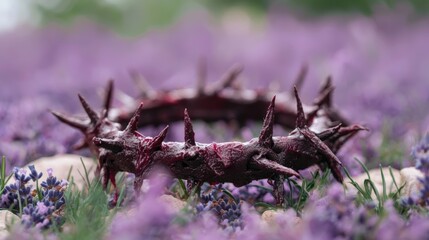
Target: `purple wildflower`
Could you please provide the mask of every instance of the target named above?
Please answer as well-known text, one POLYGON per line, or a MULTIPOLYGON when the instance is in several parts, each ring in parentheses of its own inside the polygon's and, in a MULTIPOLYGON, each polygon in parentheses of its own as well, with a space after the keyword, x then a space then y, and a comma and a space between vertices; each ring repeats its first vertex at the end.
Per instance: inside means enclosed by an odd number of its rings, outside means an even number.
POLYGON ((173 219, 173 214, 169 213, 164 203, 158 199, 158 198, 163 191, 167 180, 155 172, 150 180, 151 185, 148 191, 135 204, 130 206, 131 208, 128 213, 119 213, 113 220, 109 236, 108 239, 169 239, 171 236, 168 229, 173 219))
POLYGON ((211 186, 205 183, 202 188, 200 200, 196 207, 198 215, 205 212, 211 212, 215 214, 219 219, 219 224, 224 228, 234 231, 238 228, 243 228, 243 223, 241 215, 241 202, 237 203, 235 199, 231 199, 229 196, 225 195, 222 191, 222 183, 215 186, 211 186))
POLYGON ((65 203, 64 192, 67 186, 67 181, 57 181, 55 177, 52 174, 52 169, 48 171, 49 178, 41 183, 42 188, 41 193, 42 199, 37 199, 38 196, 37 191, 29 182, 31 179, 35 183, 42 175, 42 173, 38 173, 34 166, 35 165, 29 165, 29 173, 24 169, 14 168, 15 183, 8 184, 2 193, 0 204, 0 208, 5 208, 17 212, 22 208, 22 224, 27 228, 34 227, 42 229, 47 229, 54 221, 57 225, 62 223, 62 219, 58 213, 61 211, 65 203))
POLYGON ((401 201, 404 206, 412 206, 418 204, 425 206, 429 206, 429 132, 423 138, 416 146, 414 146, 411 154, 414 159, 416 163, 415 165, 417 169, 418 169, 422 172, 424 176, 419 180, 421 183, 422 187, 416 196, 404 197, 401 201))

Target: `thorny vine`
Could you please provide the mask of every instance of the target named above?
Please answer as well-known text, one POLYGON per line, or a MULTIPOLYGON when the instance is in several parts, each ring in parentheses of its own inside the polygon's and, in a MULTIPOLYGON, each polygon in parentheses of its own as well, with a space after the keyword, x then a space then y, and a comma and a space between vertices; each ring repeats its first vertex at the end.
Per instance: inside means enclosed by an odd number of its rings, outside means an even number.
MULTIPOLYGON (((80 101, 89 118, 89 121, 63 115, 57 112, 52 112, 59 120, 83 132, 85 138, 76 148, 88 147, 98 157, 99 163, 97 172, 103 174, 102 182, 105 189, 109 181, 116 188, 115 176, 119 172, 130 172, 136 175, 134 184, 135 192, 139 193, 142 183, 154 165, 162 165, 168 168, 174 177, 188 180, 190 188, 203 182, 216 183, 230 182, 239 187, 259 179, 272 179, 275 197, 278 204, 284 203, 284 182, 286 177, 301 177, 297 171, 316 165, 329 167, 337 181, 342 182, 343 178, 340 169, 341 163, 335 154, 344 143, 359 131, 367 129, 359 125, 350 125, 332 108, 331 97, 333 87, 329 78, 321 89, 320 94, 312 106, 303 107, 296 86, 293 91, 296 99, 296 111, 292 110, 289 102, 282 101, 276 108, 276 95, 269 102, 267 94, 246 92, 233 88, 233 83, 241 69, 234 68, 221 82, 208 90, 204 90, 201 80, 196 90, 178 90, 164 93, 160 95, 145 96, 144 103, 140 104, 123 131, 117 122, 124 123, 128 121, 130 115, 125 111, 112 117, 116 120, 109 120, 113 93, 113 81, 109 82, 106 92, 103 109, 100 114, 91 108, 85 99, 79 94, 80 101), (205 144, 196 142, 189 112, 198 119, 207 121, 236 119, 244 125, 245 118, 255 119, 265 105, 269 105, 259 137, 245 142, 229 142, 205 144), (169 129, 168 125, 155 137, 145 136, 137 131, 138 127, 150 124, 159 124, 169 121, 177 121, 179 108, 183 113, 185 142, 163 142, 169 129), (295 129, 287 136, 273 136, 273 123, 277 123, 289 129, 295 129), (146 118, 139 118, 144 114, 146 118)), ((297 81, 296 85, 301 85, 304 73, 297 81)), ((119 194, 116 190, 115 202, 119 194)))

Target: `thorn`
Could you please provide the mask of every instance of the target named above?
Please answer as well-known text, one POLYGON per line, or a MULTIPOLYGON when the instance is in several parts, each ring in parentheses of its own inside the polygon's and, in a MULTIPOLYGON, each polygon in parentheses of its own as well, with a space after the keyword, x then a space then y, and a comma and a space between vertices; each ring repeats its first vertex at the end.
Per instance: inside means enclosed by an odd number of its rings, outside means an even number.
POLYGON ((331 88, 333 88, 332 83, 332 76, 328 76, 324 83, 323 84, 319 92, 319 93, 322 97, 326 91, 327 92, 326 96, 323 102, 325 106, 330 107, 332 107, 332 90, 328 90, 331 88))
POLYGON ((299 173, 292 169, 284 166, 274 161, 266 159, 267 158, 257 158, 255 155, 252 159, 252 164, 253 164, 259 168, 260 168, 271 171, 275 173, 284 175, 289 176, 295 176, 299 178, 301 177, 299 173))
POLYGON ((74 128, 76 128, 82 131, 86 131, 86 130, 88 127, 89 126, 82 121, 75 118, 69 117, 67 117, 64 115, 55 111, 51 111, 52 114, 60 121, 74 128))
POLYGON ((335 179, 341 183, 343 182, 343 177, 340 170, 339 171, 339 166, 342 166, 342 164, 330 148, 314 134, 311 130, 305 129, 298 129, 299 132, 308 140, 312 143, 313 147, 315 147, 319 152, 325 156, 328 165, 335 179))
POLYGON ((136 71, 130 71, 130 75, 132 79, 137 86, 141 93, 141 96, 144 97, 148 97, 150 92, 153 90, 152 88, 144 76, 140 73, 136 71))
POLYGON ((307 123, 303 109, 302 103, 298 94, 297 88, 295 87, 294 86, 294 91, 296 99, 297 105, 297 112, 296 127, 299 128, 305 128, 306 126, 306 121, 307 123))
MULTIPOLYGON (((295 80, 294 86, 296 87, 299 92, 301 89, 308 72, 308 64, 304 64, 301 68, 295 80)), ((292 92, 294 92, 294 89, 292 89, 292 92)))
POLYGON ((113 79, 110 79, 108 82, 105 92, 105 96, 103 106, 102 115, 101 113, 102 118, 104 118, 108 116, 109 111, 111 107, 113 97, 113 93, 114 85, 113 79))
POLYGON ((339 124, 335 126, 325 130, 315 135, 322 141, 324 141, 328 139, 338 132, 340 129, 342 124, 340 122, 339 124))
POLYGON ((91 121, 91 123, 96 123, 99 119, 99 117, 97 113, 90 107, 88 103, 85 99, 84 97, 79 94, 78 95, 79 99, 84 109, 91 121))
POLYGON ((342 164, 335 154, 334 154, 328 146, 314 134, 311 130, 307 129, 298 129, 298 130, 306 139, 312 143, 313 147, 315 147, 322 154, 327 158, 328 163, 332 165, 333 166, 337 164, 341 166, 342 166, 342 164))
POLYGON ((343 127, 338 131, 337 136, 333 137, 335 138, 328 139, 332 142, 334 142, 333 146, 331 148, 333 152, 337 152, 341 147, 343 145, 351 138, 355 135, 360 131, 362 130, 369 131, 369 129, 363 126, 359 125, 351 125, 353 126, 343 127))
POLYGON ((82 140, 80 141, 71 147, 75 150, 75 151, 83 149, 89 147, 88 143, 84 140, 82 140))
POLYGON ((124 146, 123 142, 115 140, 102 138, 94 137, 92 141, 96 146, 104 148, 113 151, 117 151, 115 152, 121 151, 124 147, 124 146))
POLYGON ((206 82, 207 74, 207 62, 205 58, 200 58, 197 65, 197 89, 198 95, 203 95, 205 94, 205 90, 204 90, 206 82))
POLYGON ((156 150, 160 148, 168 132, 169 126, 168 124, 158 135, 159 136, 154 137, 151 144, 151 149, 152 151, 156 150))
POLYGON ((133 116, 127 126, 124 131, 124 133, 132 133, 136 131, 137 131, 137 127, 143 108, 143 102, 141 102, 138 108, 135 112, 133 116))
POLYGON ((274 118, 274 114, 275 102, 276 96, 274 96, 269 106, 265 117, 264 120, 261 132, 259 136, 259 140, 258 141, 260 145, 266 147, 271 148, 274 144, 272 139, 273 135, 274 118))
POLYGON ((339 165, 331 165, 329 162, 328 164, 334 177, 339 183, 343 183, 344 179, 338 166, 339 165))
POLYGON ((190 146, 194 146, 196 145, 195 140, 195 135, 190 117, 189 116, 187 109, 185 107, 184 113, 184 117, 185 131, 184 135, 185 139, 185 148, 189 148, 190 146))
POLYGON ((135 99, 129 95, 123 92, 124 91, 117 90, 116 93, 116 97, 123 105, 128 106, 134 106, 135 102, 135 99))
POLYGON ((332 107, 331 106, 331 99, 333 91, 335 88, 334 86, 330 86, 328 87, 319 93, 319 95, 314 101, 314 105, 318 106, 319 108, 322 106, 332 107))
POLYGON ((243 67, 241 65, 235 64, 237 65, 233 65, 223 77, 222 77, 220 81, 219 79, 218 86, 215 86, 211 92, 213 95, 217 94, 223 90, 230 87, 234 82, 236 80, 237 80, 238 75, 243 71, 243 67))

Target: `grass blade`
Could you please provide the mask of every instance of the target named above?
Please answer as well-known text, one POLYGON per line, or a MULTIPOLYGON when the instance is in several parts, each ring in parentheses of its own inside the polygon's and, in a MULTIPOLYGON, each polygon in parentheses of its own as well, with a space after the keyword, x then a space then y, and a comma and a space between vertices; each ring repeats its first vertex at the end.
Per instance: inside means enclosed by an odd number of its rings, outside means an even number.
POLYGON ((89 179, 89 174, 87 169, 84 163, 82 158, 80 158, 82 164, 85 172, 85 176, 88 186, 88 188, 91 188, 91 183, 89 179))
POLYGON ((379 166, 382 179, 383 194, 382 197, 383 203, 386 199, 387 201, 386 185, 386 183, 384 175, 381 164, 379 166))

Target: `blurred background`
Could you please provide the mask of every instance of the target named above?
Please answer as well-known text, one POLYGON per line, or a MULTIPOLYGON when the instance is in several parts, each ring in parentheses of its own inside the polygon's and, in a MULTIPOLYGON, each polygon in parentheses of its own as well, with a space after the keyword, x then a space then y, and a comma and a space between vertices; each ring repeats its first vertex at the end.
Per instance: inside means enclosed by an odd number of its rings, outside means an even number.
MULTIPOLYGON (((137 97, 139 93, 130 76, 131 71, 141 73, 156 91, 195 86, 197 64, 203 58, 207 63, 207 80, 216 81, 232 65, 238 63, 245 67, 240 77, 247 89, 272 88, 279 92, 288 91, 302 66, 307 65, 309 70, 302 92, 304 102, 311 103, 326 76, 332 76, 335 87, 334 105, 352 122, 364 124, 372 130, 345 147, 344 154, 349 155, 350 151, 371 166, 376 166, 380 163, 401 166, 408 164, 410 148, 429 128, 429 0, 369 0, 340 1, 330 0, 279 0, 275 1, 253 0, 211 0, 189 1, 145 0, 38 0, 30 1, 0 0, 0 128, 0 154, 7 157, 9 166, 19 166, 38 157, 71 151, 71 147, 80 137, 79 133, 60 124, 49 113, 49 108, 69 113, 82 113, 75 94, 82 93, 95 106, 100 106, 100 92, 109 78, 114 78, 117 89, 132 97, 137 97)), ((214 132, 200 133, 199 142, 232 140, 222 133, 227 126, 219 125, 214 132)), ((173 132, 169 140, 181 140, 181 135, 173 132)), ((116 101, 115 106, 120 107, 123 103, 116 101)), ((184 127, 179 124, 177 132, 184 127)))

